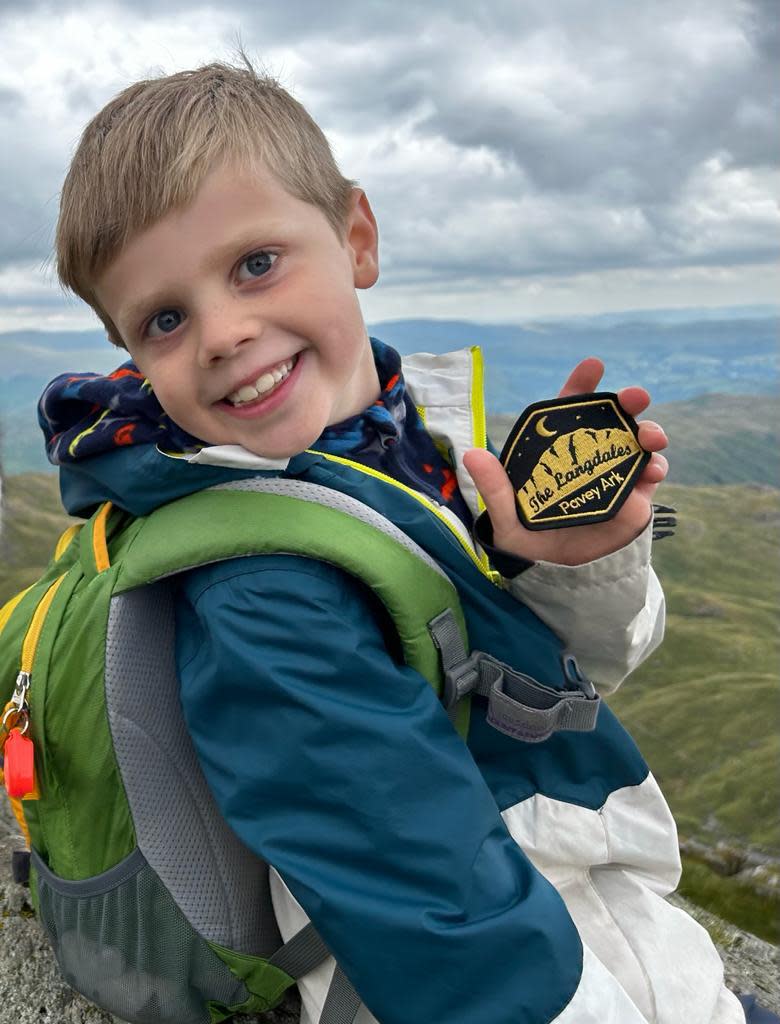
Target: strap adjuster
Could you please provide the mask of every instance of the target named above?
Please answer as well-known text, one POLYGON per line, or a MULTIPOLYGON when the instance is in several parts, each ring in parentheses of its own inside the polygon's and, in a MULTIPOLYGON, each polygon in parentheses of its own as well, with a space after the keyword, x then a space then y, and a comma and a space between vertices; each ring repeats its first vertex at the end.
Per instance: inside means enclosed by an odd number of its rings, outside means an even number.
POLYGON ((488 699, 487 722, 503 734, 528 742, 540 742, 549 738, 554 732, 563 730, 592 731, 595 727, 600 705, 600 698, 591 682, 581 671, 573 654, 563 654, 562 662, 565 679, 577 689, 560 690, 543 684, 532 677, 516 670, 483 652, 476 650, 467 655, 465 644, 452 612, 449 608, 428 623, 430 633, 441 655, 444 680, 442 702, 449 717, 454 723, 459 702, 473 692, 488 699))
POLYGON ((456 706, 460 700, 472 693, 478 686, 480 676, 479 669, 479 663, 483 655, 479 652, 472 652, 468 657, 444 671, 444 681, 441 699, 444 706, 448 712, 456 706))

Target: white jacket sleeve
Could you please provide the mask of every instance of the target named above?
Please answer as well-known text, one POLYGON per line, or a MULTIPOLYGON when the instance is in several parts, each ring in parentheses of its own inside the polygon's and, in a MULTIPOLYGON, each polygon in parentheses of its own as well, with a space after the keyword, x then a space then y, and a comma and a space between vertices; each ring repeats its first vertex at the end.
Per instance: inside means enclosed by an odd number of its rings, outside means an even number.
POLYGON ((534 611, 561 639, 575 656, 583 671, 603 694, 612 692, 662 641, 665 622, 665 605, 662 589, 650 562, 652 519, 644 531, 632 542, 619 550, 588 563, 572 566, 540 561, 506 583, 508 591, 534 611))

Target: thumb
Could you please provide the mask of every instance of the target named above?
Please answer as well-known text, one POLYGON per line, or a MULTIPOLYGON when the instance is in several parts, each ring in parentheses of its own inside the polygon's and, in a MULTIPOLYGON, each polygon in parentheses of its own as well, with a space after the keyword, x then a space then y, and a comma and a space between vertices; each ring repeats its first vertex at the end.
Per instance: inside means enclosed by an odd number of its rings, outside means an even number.
POLYGON ((506 471, 497 457, 485 450, 474 448, 464 453, 463 463, 483 499, 493 527, 494 535, 504 534, 519 525, 515 504, 515 493, 506 471))

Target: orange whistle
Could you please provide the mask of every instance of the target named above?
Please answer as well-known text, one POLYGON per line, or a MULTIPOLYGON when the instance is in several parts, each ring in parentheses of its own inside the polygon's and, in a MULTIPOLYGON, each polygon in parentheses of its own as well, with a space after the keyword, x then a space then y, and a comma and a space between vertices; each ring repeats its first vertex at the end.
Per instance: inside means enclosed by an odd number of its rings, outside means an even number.
POLYGON ((3 749, 4 764, 3 769, 6 789, 10 798, 15 799, 36 799, 38 795, 35 784, 34 759, 34 745, 30 738, 22 734, 19 729, 12 729, 9 733, 3 749))

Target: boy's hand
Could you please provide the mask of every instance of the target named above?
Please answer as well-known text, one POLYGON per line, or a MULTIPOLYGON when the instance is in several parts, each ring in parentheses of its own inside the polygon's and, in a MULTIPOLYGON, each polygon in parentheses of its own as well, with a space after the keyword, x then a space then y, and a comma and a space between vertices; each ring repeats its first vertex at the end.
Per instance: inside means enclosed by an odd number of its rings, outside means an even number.
MULTIPOLYGON (((463 461, 484 501, 491 520, 495 547, 533 561, 543 560, 559 564, 574 565, 586 563, 617 550, 636 538, 646 526, 652 514, 652 498, 659 483, 665 478, 668 468, 667 459, 659 453, 669 441, 659 424, 646 420, 639 423, 639 443, 644 449, 653 453, 631 492, 618 512, 612 519, 597 524, 530 532, 519 521, 514 490, 507 474, 498 458, 483 449, 472 449, 465 453, 463 461)), ((604 370, 603 362, 591 356, 577 365, 562 388, 559 398, 596 391, 604 370)), ((632 386, 618 391, 618 398, 626 412, 635 417, 642 413, 650 403, 649 394, 643 388, 632 386)))

